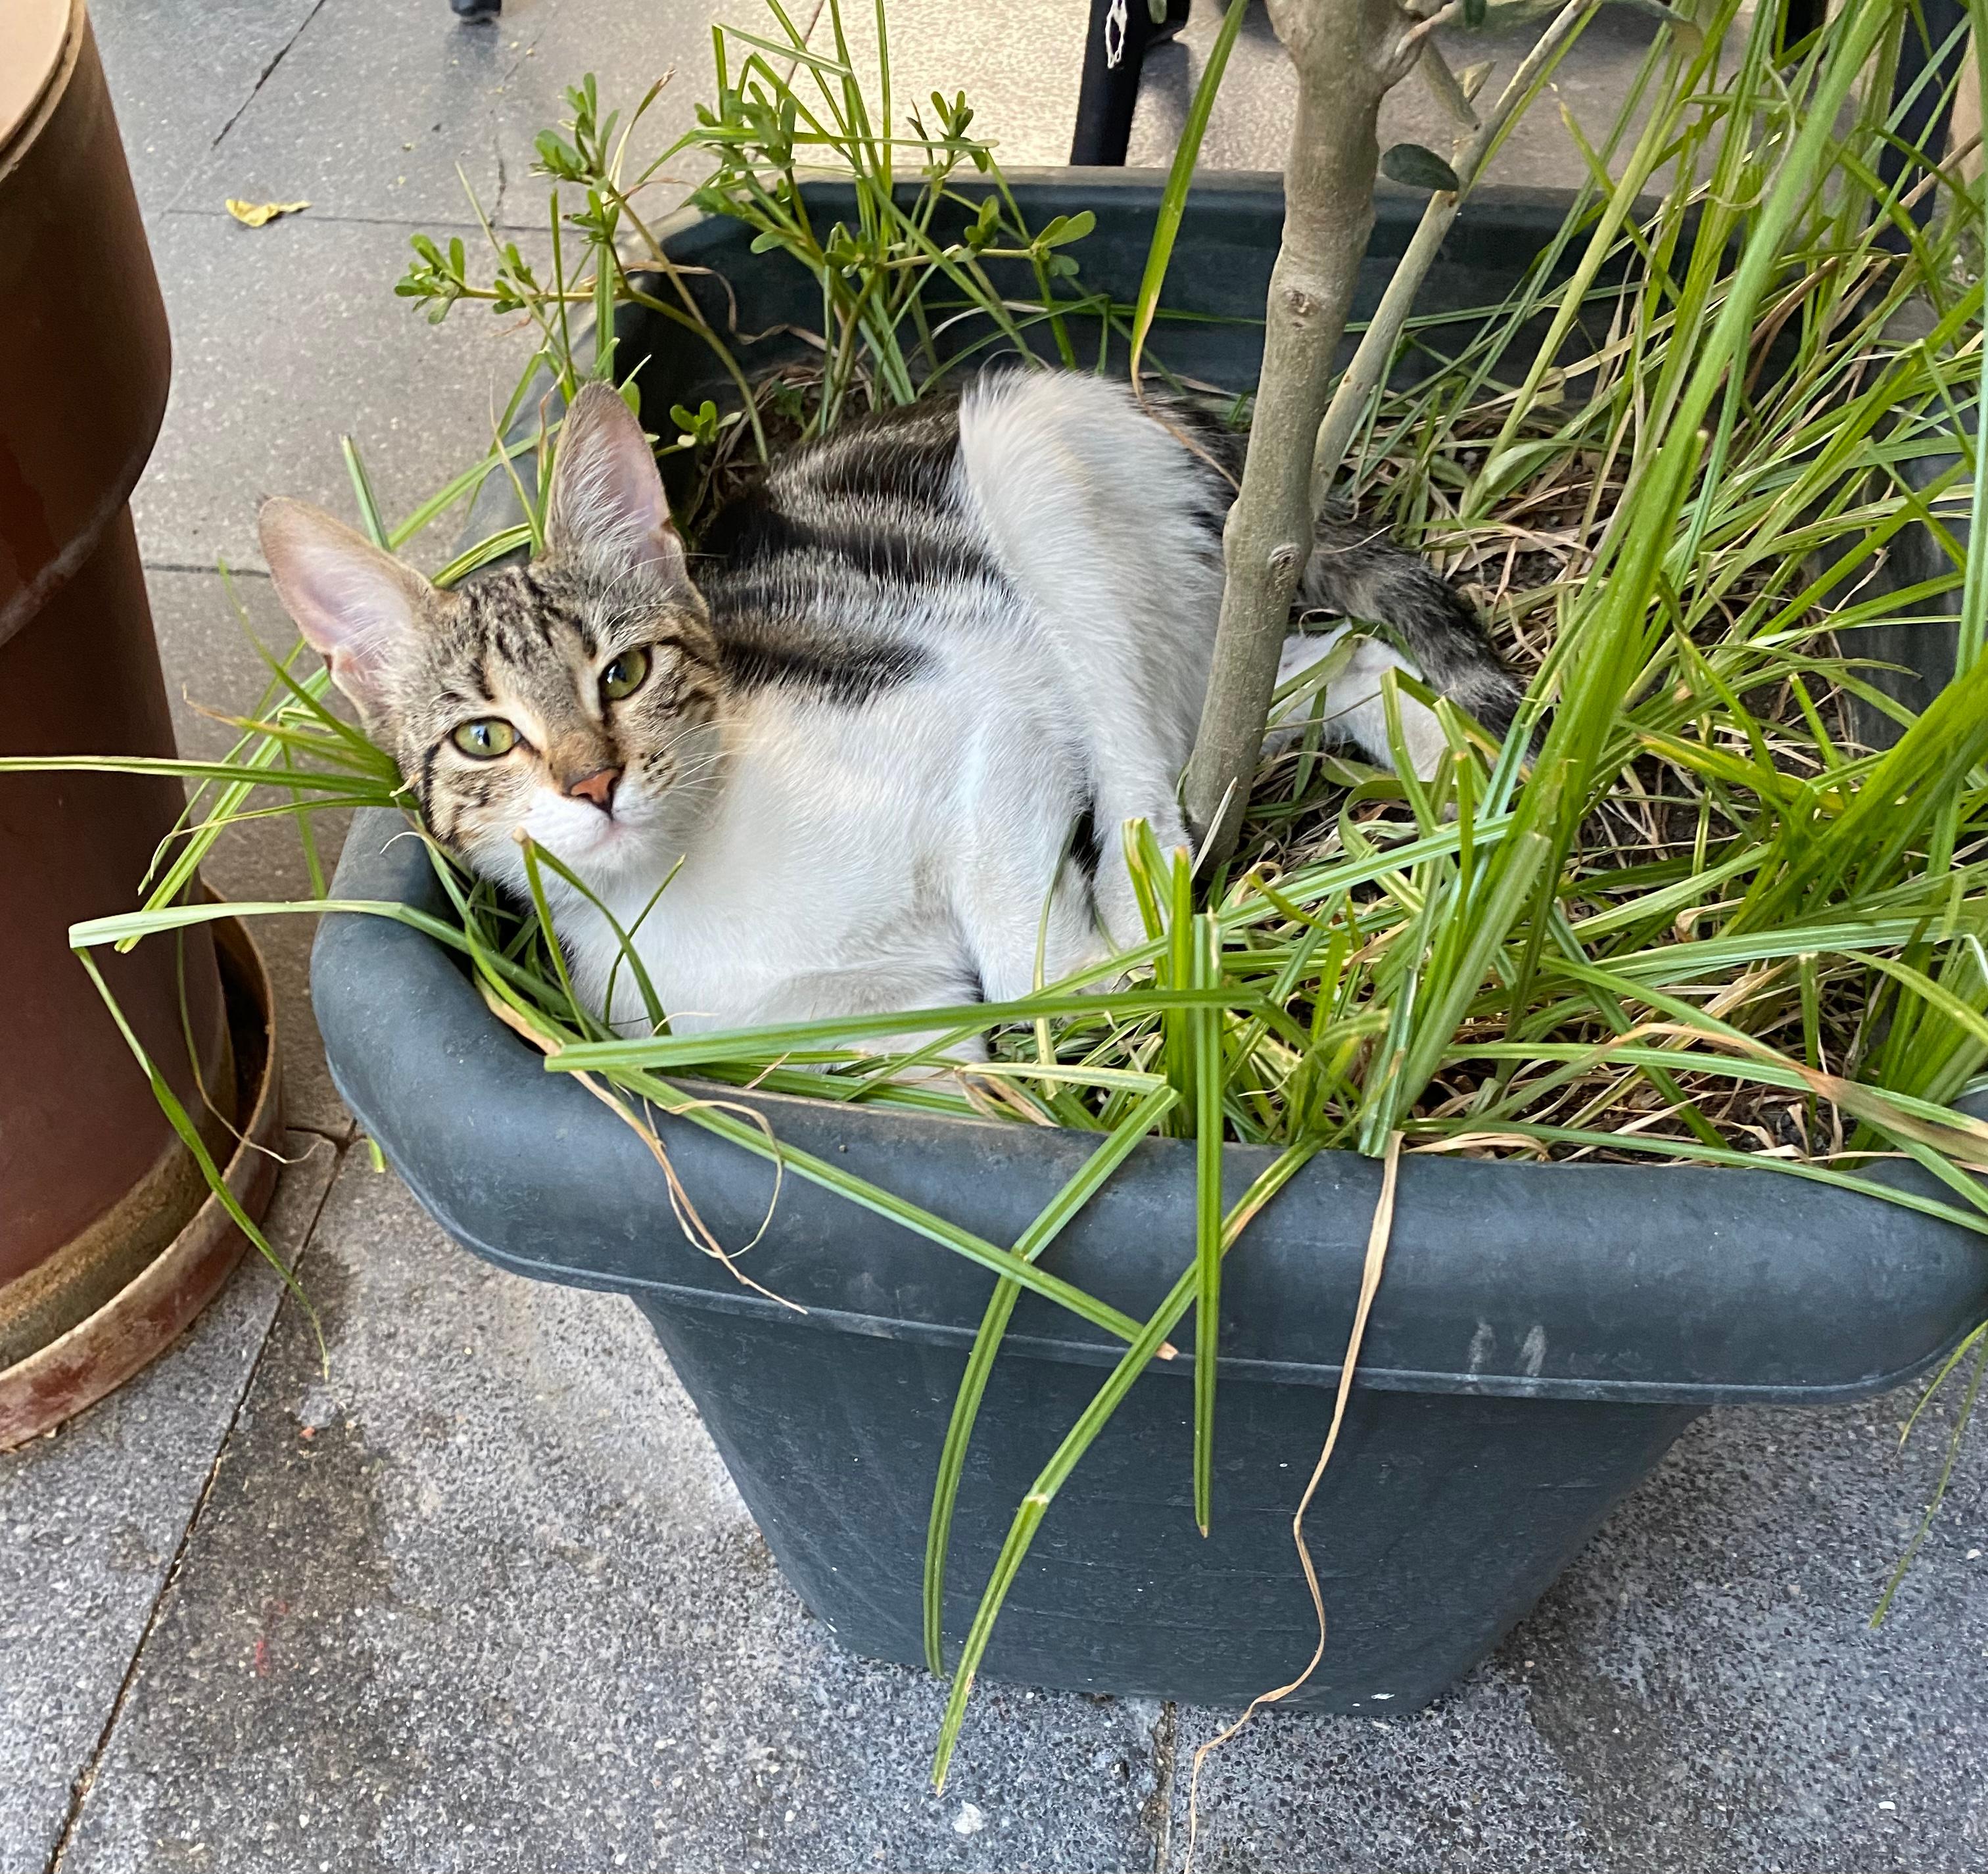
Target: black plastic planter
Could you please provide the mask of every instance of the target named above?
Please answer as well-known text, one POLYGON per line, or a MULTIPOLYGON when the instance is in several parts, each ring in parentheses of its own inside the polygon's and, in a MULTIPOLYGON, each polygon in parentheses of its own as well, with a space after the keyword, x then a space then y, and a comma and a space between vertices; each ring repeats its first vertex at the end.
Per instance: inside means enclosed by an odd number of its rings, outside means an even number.
MULTIPOLYGON (((1388 1264, 1338 1451, 1309 1522, 1332 1627, 1323 1666, 1295 1702, 1318 1710, 1404 1710, 1427 1700, 1498 1641, 1692 1417, 1721 1402, 1821 1403, 1861 1397, 1921 1372, 1988 1307, 1988 1251, 1969 1234, 1896 1207, 1767 1172, 1415 1160, 1405 1165, 1388 1264)), ((755 1278, 808 1310, 799 1315, 753 1295, 681 1238, 647 1151, 620 1122, 497 1024, 448 952, 405 927, 349 914, 324 920, 313 967, 316 1012, 340 1091, 424 1204, 465 1248, 522 1274, 628 1293, 647 1314, 788 1577, 816 1614, 854 1651, 909 1663, 921 1658, 920 1566, 931 1486, 951 1404, 992 1278, 942 1249, 793 1177, 750 1265, 755 1278)), ((1039 1684, 1235 1704, 1290 1678, 1310 1654, 1316 1629, 1287 1527, 1329 1417, 1380 1175, 1372 1163, 1336 1153, 1310 1163, 1249 1228, 1226 1275, 1212 1535, 1201 1538, 1190 1515, 1191 1359, 1156 1366, 1132 1393, 1050 1513, 996 1632, 988 1672, 1039 1684)), ((777 1135, 999 1242, 1012 1240, 1097 1144, 1095 1136, 759 1097, 777 1135)), ((957 1640, 1023 1491, 1115 1358, 1115 1344, 1034 1297, 1023 1298, 988 1393, 956 1515, 947 1624, 957 1640)), ((1192 1254, 1192 1148, 1155 1140, 1141 1148, 1049 1253, 1054 1271, 1136 1315, 1148 1313, 1192 1254)), ((1175 304, 1240 315, 1261 306, 1281 208, 1274 178, 1229 177, 1199 191, 1182 230, 1175 304)), ((1557 199, 1483 197, 1461 219, 1434 292, 1459 309, 1495 299, 1560 218, 1557 199)), ((1088 174, 1019 183, 1032 212, 1096 208, 1100 227, 1080 250, 1088 282, 1131 296, 1159 187, 1151 177, 1088 174)), ((665 1123, 676 1168, 722 1241, 749 1238, 770 1194, 768 1166, 689 1126, 665 1123)), ((749 331, 806 314, 806 286, 727 225, 700 223, 675 236, 676 252, 730 276, 749 331)), ((379 813, 353 826, 335 893, 444 910, 422 850, 379 813)), ((1168 360, 1197 376, 1248 381, 1253 329, 1208 324, 1168 334, 1168 360)), ((644 394, 667 404, 715 393, 702 360, 657 333, 644 394)), ((1376 291, 1414 211, 1390 199, 1374 245, 1376 291)), ((1232 1199, 1267 1156, 1238 1146, 1228 1153, 1232 1199)))

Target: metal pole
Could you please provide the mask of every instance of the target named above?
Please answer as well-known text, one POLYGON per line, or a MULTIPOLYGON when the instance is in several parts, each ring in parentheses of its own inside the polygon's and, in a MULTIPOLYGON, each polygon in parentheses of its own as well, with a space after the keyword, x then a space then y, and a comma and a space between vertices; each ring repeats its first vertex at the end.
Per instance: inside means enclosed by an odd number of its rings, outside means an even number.
MULTIPOLYGON (((1148 0, 1092 0, 1087 25, 1083 75, 1070 161, 1077 166, 1122 166, 1125 161, 1135 111, 1143 59, 1152 46, 1173 38, 1188 21, 1189 0, 1169 0, 1164 22, 1154 22, 1148 0)), ((1247 4, 1247 0, 1231 0, 1231 4, 1247 4)))

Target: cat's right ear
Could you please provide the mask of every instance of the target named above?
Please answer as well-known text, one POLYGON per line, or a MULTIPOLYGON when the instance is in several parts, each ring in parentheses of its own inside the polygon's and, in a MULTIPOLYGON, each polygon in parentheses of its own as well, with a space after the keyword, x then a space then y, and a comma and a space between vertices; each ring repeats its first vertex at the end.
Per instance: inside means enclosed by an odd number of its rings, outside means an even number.
POLYGON ((279 497, 266 501, 259 515, 259 534, 278 596, 308 643, 326 660, 334 684, 353 701, 369 726, 385 714, 388 673, 405 647, 421 631, 425 615, 441 596, 421 575, 320 509, 279 497))
POLYGON ((578 562, 610 582, 637 573, 672 585, 688 580, 683 545, 672 521, 656 461, 639 422, 612 386, 596 380, 581 387, 562 422, 548 495, 546 532, 548 553, 578 562))

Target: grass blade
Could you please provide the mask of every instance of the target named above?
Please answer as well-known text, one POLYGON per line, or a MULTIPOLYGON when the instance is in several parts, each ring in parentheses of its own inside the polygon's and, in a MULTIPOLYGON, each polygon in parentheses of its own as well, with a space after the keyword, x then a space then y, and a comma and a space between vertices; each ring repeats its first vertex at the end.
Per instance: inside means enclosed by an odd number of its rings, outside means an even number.
MULTIPOLYGON (((1021 1291, 1017 1283, 1005 1278, 998 1283, 987 1305, 960 1384, 942 1448, 929 1518, 923 1582, 924 1643, 927 1666, 935 1676, 944 1676, 943 1599, 952 1522, 969 1444, 995 1359, 1021 1291)), ((1015 1243, 1013 1253, 1027 1261, 1036 1260, 1141 1142, 1154 1131, 1177 1102, 1179 1096, 1172 1087, 1161 1086, 1144 1096, 1015 1243)))
POLYGON ((1229 59, 1247 14, 1246 0, 1229 0, 1183 120, 1157 215, 1134 308, 1132 324, 1130 374, 1135 389, 1140 385, 1144 349, 1155 316, 1203 139, 1229 59))
MULTIPOLYGON (((1218 1374, 1222 1258, 1224 1063, 1221 1048, 1222 1011, 1209 1008, 1195 1010, 1185 1018, 1192 1025, 1192 1083, 1195 1106, 1196 1261, 1193 1491, 1195 1520, 1204 1538, 1209 1535, 1212 1512, 1214 1427, 1218 1374)), ((1192 920, 1194 985, 1203 988, 1214 986, 1220 979, 1219 933, 1214 920, 1205 914, 1192 920)))
MULTIPOLYGON (((931 1771, 934 1788, 942 1791, 975 1678, 1002 1605, 1051 1501, 1195 1298, 1199 1271, 1192 1265, 1180 1277, 1043 1469, 1019 1508, 975 1616, 955 1673, 931 1771)), ((1320 1148, 1309 1140, 1289 1148, 1262 1173, 1231 1212, 1225 1224, 1222 1248, 1225 1254, 1258 1213, 1320 1148)))

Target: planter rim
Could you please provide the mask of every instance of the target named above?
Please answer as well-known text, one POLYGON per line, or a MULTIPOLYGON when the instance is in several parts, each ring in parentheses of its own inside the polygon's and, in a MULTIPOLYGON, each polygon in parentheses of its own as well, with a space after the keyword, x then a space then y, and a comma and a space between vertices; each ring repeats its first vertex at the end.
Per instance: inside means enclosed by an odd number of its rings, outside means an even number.
POLYGON ((82 0, 15 0, 0 21, 0 171, 8 167, 15 154, 16 138, 32 123, 73 56, 79 40, 83 12, 82 0))
MULTIPOLYGON (((1988 1242, 1953 1224, 1779 1172, 1712 1167, 1469 1161, 1432 1154, 1404 1160, 1389 1263, 1368 1332, 1359 1383, 1381 1389, 1655 1403, 1827 1403, 1886 1390, 1942 1358, 1988 1311, 1988 1242)), ((789 1173, 771 1227, 749 1265, 757 1281, 809 1310, 798 1317, 752 1292, 680 1235, 649 1153, 624 1124, 495 1019, 450 952, 422 934, 380 917, 340 912, 322 920, 311 965, 314 1005, 338 1091, 425 1207, 463 1247, 519 1273, 689 1306, 964 1350, 994 1278, 949 1251, 789 1173)), ((1340 1150, 1312 1160, 1252 1224, 1225 1268, 1222 1368, 1238 1377, 1335 1386, 1380 1174, 1374 1161, 1340 1150)), ((1000 1243, 1010 1241, 1097 1145, 1100 1135, 711 1088, 766 1114, 778 1136, 1000 1243)), ((1192 1144, 1155 1139, 1140 1147, 1047 1254, 1043 1265, 1130 1313, 1147 1315, 1192 1254, 1192 1144)), ((722 1241, 742 1244, 756 1234, 772 1186, 764 1162, 678 1119, 658 1124, 676 1170, 722 1241)), ((355 815, 332 895, 448 913, 424 849, 391 811, 355 815)), ((1007 1343, 1040 1357, 1106 1366, 1118 1344, 1033 1294, 1023 1297, 1007 1343)), ((1275 1155, 1265 1147, 1225 1148, 1230 1202, 1275 1155)), ((1884 1165, 1876 1176, 1930 1195, 1936 1187, 1916 1166, 1884 1165)), ((1186 1352, 1151 1370, 1184 1378, 1194 1364, 1186 1352)))
MULTIPOLYGON (((1002 167, 1002 177, 1026 195, 1057 195, 1072 191, 1118 204, 1149 199, 1156 205, 1170 177, 1165 166, 1134 165, 1109 167, 1046 164, 1002 167)), ((1557 228, 1577 191, 1561 187, 1486 182, 1472 189, 1459 211, 1459 217, 1502 222, 1530 211, 1551 214, 1551 227, 1557 228)), ((1282 203, 1283 173, 1275 170, 1236 169, 1197 173, 1190 198, 1201 204, 1225 204, 1240 200, 1282 203)), ((1380 219, 1407 211, 1411 228, 1428 201, 1428 193, 1378 177, 1373 193, 1380 219)), ((684 207, 665 218, 652 229, 661 241, 673 238, 688 228, 703 225, 722 231, 739 225, 693 207, 684 207)), ((854 194, 853 184, 833 176, 814 176, 802 181, 803 196, 854 194)), ((992 188, 989 178, 964 174, 947 185, 965 191, 992 188)), ((897 184, 900 191, 915 194, 922 186, 915 179, 903 179, 897 184)))

